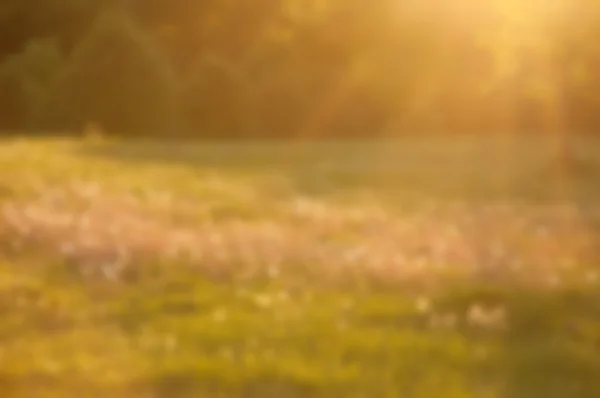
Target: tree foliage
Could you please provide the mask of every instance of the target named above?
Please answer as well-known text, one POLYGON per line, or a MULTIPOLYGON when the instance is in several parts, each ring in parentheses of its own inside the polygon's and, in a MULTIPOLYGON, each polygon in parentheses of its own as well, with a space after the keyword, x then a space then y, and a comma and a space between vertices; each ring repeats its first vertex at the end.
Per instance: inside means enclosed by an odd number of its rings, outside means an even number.
POLYGON ((185 131, 190 135, 214 138, 241 138, 254 132, 256 121, 254 115, 251 87, 247 84, 245 78, 235 67, 220 59, 213 57, 202 57, 191 70, 189 76, 183 81, 180 97, 180 113, 185 131))
POLYGON ((49 87, 64 67, 65 61, 56 41, 51 39, 41 39, 28 42, 22 52, 11 56, 3 63, 0 69, 0 84, 2 88, 0 92, 3 116, 4 128, 21 129, 25 127, 30 128, 38 127, 39 118, 49 87))
MULTIPOLYGON (((279 137, 377 134, 385 130, 410 131, 546 131, 560 124, 564 130, 592 131, 600 128, 600 77, 600 46, 595 38, 600 32, 600 7, 592 0, 556 1, 535 9, 537 1, 524 8, 502 0, 476 2, 461 0, 445 3, 411 0, 382 0, 374 3, 363 0, 259 0, 251 2, 236 0, 58 0, 52 1, 6 0, 0 8, 0 61, 4 128, 23 128, 30 124, 31 98, 45 98, 45 115, 54 117, 54 126, 73 129, 92 118, 101 119, 106 129, 155 133, 171 123, 173 102, 179 101, 178 134, 242 136, 259 133, 279 137), (59 80, 49 86, 22 82, 30 80, 31 61, 14 61, 27 52, 29 60, 44 56, 32 44, 51 37, 57 50, 69 58, 59 80), (555 109, 561 109, 561 118, 550 118, 555 109), (205 61, 212 57, 220 62, 205 61)), ((39 64, 56 65, 58 61, 47 60, 39 64)))
POLYGON ((82 39, 72 54, 71 63, 64 73, 55 89, 67 113, 63 115, 66 127, 80 129, 88 123, 98 123, 108 131, 144 134, 164 133, 173 129, 175 105, 175 86, 170 66, 154 45, 134 23, 120 14, 108 13, 99 19, 86 37, 82 39))

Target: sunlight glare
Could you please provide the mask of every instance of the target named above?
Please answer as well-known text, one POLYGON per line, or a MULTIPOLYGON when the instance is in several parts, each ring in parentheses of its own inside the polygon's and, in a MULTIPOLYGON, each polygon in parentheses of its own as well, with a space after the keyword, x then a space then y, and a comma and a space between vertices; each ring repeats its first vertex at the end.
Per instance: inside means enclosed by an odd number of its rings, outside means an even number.
POLYGON ((466 26, 475 26, 479 28, 483 26, 492 27, 499 24, 511 27, 515 32, 550 28, 559 26, 566 21, 573 20, 577 15, 576 11, 577 6, 575 1, 563 0, 486 0, 481 1, 465 0, 457 0, 442 2, 431 0, 399 2, 399 13, 403 15, 409 14, 418 20, 424 20, 445 25, 453 25, 458 28, 466 26))
POLYGON ((566 0, 495 0, 492 5, 498 13, 504 20, 515 28, 520 30, 543 29, 554 27, 561 24, 565 19, 569 19, 573 14, 573 2, 566 0))

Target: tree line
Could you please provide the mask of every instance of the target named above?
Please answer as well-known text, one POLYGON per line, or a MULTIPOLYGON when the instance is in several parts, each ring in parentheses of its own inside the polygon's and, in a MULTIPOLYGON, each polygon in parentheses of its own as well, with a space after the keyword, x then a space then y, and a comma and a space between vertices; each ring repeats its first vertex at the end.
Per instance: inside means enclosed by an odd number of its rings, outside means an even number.
POLYGON ((253 1, 225 0, 6 0, 0 8, 0 130, 11 131, 81 133, 90 122, 117 134, 196 137, 217 139, 369 137, 424 132, 542 132, 558 128, 593 133, 600 125, 600 44, 595 39, 600 32, 600 7, 590 0, 557 1, 536 10, 510 10, 510 2, 457 0, 446 6, 433 2, 410 0, 381 0, 375 3, 364 0, 259 0, 253 1))

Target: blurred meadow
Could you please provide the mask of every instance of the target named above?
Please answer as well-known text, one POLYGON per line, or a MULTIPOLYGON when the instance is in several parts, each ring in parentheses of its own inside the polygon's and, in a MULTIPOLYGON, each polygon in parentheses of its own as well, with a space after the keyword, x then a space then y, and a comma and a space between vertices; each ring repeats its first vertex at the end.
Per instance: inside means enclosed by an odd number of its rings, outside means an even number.
MULTIPOLYGON (((433 139, 384 142, 205 144, 54 139, 4 139, 0 155, 2 166, 2 210, 0 233, 2 237, 0 386, 11 396, 113 396, 134 397, 187 396, 282 396, 533 397, 595 397, 600 390, 597 380, 600 328, 599 274, 600 212, 597 200, 599 175, 591 171, 568 181, 546 170, 553 151, 538 150, 537 156, 526 156, 530 145, 544 149, 543 140, 433 139)), ((596 141, 581 142, 590 159, 598 159, 596 141)))
POLYGON ((0 4, 0 395, 10 397, 229 397, 600 398, 600 246, 600 3, 593 0, 456 0, 441 2, 417 0, 259 0, 3 0, 0 4))

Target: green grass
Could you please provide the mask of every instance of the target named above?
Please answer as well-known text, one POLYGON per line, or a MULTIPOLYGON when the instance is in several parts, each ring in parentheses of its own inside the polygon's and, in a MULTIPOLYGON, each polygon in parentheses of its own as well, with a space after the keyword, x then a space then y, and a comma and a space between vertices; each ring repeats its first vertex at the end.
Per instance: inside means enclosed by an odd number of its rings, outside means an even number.
POLYGON ((580 152, 598 171, 564 181, 544 171, 553 154, 542 138, 470 138, 452 139, 410 139, 381 143, 274 144, 270 143, 179 145, 133 142, 95 143, 54 139, 3 140, 0 150, 0 204, 4 212, 0 219, 0 390, 8 397, 112 396, 119 397, 398 397, 414 398, 595 397, 600 396, 600 290, 597 284, 597 200, 600 187, 600 142, 580 141, 580 152), (472 244, 483 253, 470 265, 462 255, 420 263, 424 244, 450 241, 449 257, 463 244, 472 244), (505 243, 510 255, 492 268, 487 247, 505 243), (511 256, 525 256, 520 269, 510 270, 511 256), (402 250, 411 251, 404 262, 394 262, 402 250))
POLYGON ((18 280, 13 269, 9 269, 3 290, 3 327, 4 347, 2 353, 3 379, 8 387, 28 392, 40 382, 50 396, 53 387, 62 394, 71 394, 83 385, 91 393, 130 396, 283 396, 396 396, 407 393, 411 396, 428 396, 442 390, 448 396, 464 396, 478 386, 464 375, 475 372, 481 361, 472 349, 487 342, 467 339, 458 332, 428 329, 425 320, 403 296, 395 293, 374 293, 336 292, 307 289, 290 294, 277 283, 236 286, 206 280, 198 276, 165 274, 131 284, 115 286, 82 285, 68 278, 49 281, 27 275, 18 280))

